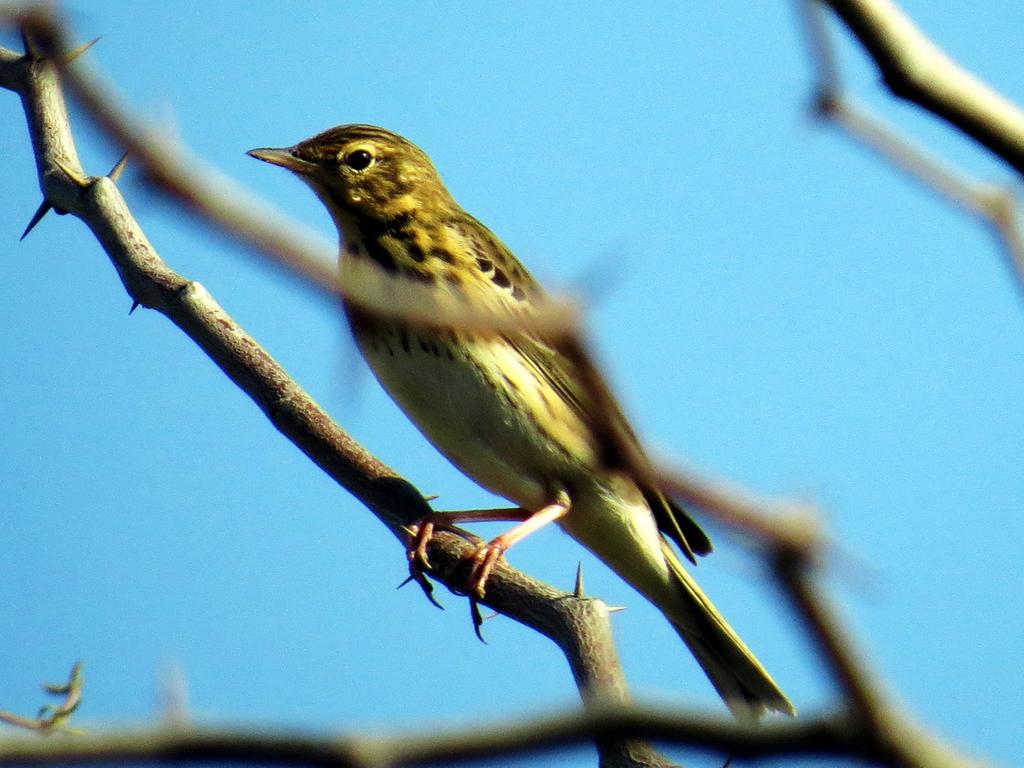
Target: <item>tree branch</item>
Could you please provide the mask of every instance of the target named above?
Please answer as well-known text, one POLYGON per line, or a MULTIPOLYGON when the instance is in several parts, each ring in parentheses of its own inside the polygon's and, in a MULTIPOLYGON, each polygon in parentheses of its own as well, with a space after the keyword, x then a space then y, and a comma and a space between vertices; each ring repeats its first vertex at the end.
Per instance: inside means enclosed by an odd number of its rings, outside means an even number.
MULTIPOLYGON (((913 22, 888 0, 820 0, 829 4, 859 39, 880 70, 892 93, 921 105, 982 144, 1020 172, 1024 153, 1024 112, 951 60, 914 26, 913 22)), ((839 71, 818 0, 802 0, 803 18, 816 75, 814 111, 846 131, 849 135, 948 200, 960 205, 986 223, 1000 240, 1022 296, 1024 292, 1024 240, 1020 232, 1020 219, 1012 188, 975 181, 902 136, 848 97, 841 86, 839 71)))
POLYGON ((1020 173, 1024 173, 1024 111, 955 62, 922 32, 905 13, 889 0, 825 0, 860 41, 876 63, 886 85, 894 95, 915 103, 942 118, 1001 157, 1020 173))

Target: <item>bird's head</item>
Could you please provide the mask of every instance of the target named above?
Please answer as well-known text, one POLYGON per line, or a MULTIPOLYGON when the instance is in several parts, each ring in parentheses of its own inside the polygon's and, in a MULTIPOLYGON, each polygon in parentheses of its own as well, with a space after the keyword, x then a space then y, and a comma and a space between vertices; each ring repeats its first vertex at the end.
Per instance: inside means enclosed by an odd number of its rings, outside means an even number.
POLYGON ((355 124, 335 127, 287 148, 263 148, 250 150, 247 155, 292 171, 310 186, 336 218, 350 216, 358 220, 389 221, 398 215, 413 214, 423 210, 438 211, 455 205, 427 155, 415 145, 398 135, 378 127, 355 124))

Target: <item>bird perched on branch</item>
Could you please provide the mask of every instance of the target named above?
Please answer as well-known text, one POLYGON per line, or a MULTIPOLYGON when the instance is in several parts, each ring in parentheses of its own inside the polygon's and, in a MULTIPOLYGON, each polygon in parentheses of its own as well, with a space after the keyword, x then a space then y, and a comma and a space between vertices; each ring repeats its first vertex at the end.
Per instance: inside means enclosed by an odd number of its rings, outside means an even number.
POLYGON ((510 520, 518 525, 477 549, 472 559, 469 593, 482 598, 493 565, 511 545, 552 521, 596 555, 665 614, 729 707, 739 716, 757 716, 769 709, 793 715, 791 703, 687 572, 670 539, 691 562, 712 550, 710 539, 681 507, 661 493, 643 465, 641 450, 624 416, 571 335, 544 329, 545 293, 507 247, 451 197, 427 155, 407 139, 368 124, 335 127, 288 148, 250 150, 250 156, 292 171, 312 188, 335 220, 341 240, 340 280, 346 310, 359 348, 385 389, 435 447, 478 484, 518 505, 515 509, 437 513, 420 523, 408 547, 413 567, 429 567, 425 549, 434 529, 472 520, 510 520))

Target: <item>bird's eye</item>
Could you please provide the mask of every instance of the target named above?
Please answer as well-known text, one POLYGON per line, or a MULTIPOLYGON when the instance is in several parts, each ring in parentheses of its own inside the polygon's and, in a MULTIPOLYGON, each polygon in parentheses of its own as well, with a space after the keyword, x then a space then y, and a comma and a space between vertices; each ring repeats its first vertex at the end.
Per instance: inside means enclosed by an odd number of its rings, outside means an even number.
POLYGON ((374 159, 372 154, 368 151, 364 149, 356 149, 344 157, 344 164, 356 171, 362 171, 369 167, 372 163, 374 159))

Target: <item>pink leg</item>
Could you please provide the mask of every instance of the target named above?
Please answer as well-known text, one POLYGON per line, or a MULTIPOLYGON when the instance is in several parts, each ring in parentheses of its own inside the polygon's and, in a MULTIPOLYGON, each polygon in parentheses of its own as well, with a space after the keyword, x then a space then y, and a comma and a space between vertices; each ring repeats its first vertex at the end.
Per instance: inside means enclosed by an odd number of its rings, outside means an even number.
POLYGON ((547 506, 535 513, 527 514, 520 524, 477 549, 472 558, 473 567, 468 584, 470 594, 481 600, 485 595, 487 581, 496 563, 509 548, 541 528, 563 517, 569 510, 569 502, 566 497, 559 501, 547 506))

